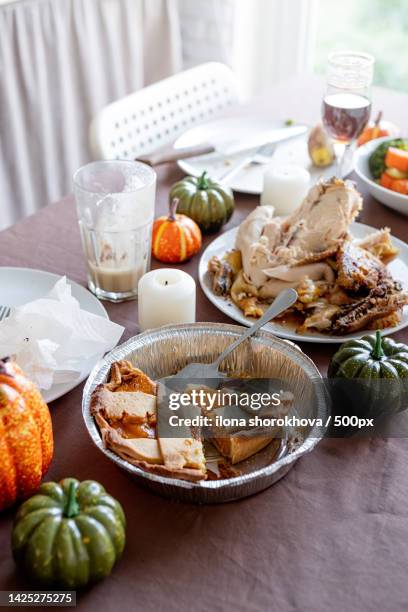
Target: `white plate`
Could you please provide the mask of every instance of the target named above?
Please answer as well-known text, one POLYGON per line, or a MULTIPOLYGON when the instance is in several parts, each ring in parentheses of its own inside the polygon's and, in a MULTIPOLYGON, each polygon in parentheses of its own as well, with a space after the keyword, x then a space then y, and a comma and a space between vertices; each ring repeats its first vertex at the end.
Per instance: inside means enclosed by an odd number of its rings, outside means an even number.
MULTIPOLYGON (((284 126, 284 122, 243 117, 219 120, 203 124, 189 130, 180 136, 174 144, 175 148, 190 146, 206 142, 220 146, 225 142, 245 140, 249 138, 254 138, 268 131, 284 126)), ((299 165, 307 169, 311 175, 311 184, 315 184, 319 178, 330 179, 335 173, 335 164, 324 168, 318 168, 312 165, 307 148, 308 133, 301 136, 279 144, 270 162, 277 165, 286 164, 292 164, 299 165)), ((228 160, 229 164, 216 153, 186 160, 179 160, 178 165, 187 174, 198 176, 206 169, 210 176, 215 180, 222 175, 242 158, 248 155, 248 152, 231 156, 228 160)), ((229 184, 234 191, 258 195, 262 192, 263 184, 263 176, 266 165, 248 165, 230 179, 229 184)), ((351 150, 344 164, 344 177, 352 170, 352 153, 351 150)))
MULTIPOLYGON (((1 293, 0 304, 12 307, 22 305, 45 296, 62 276, 35 269, 12 267, 0 267, 0 281, 1 293)), ((83 361, 79 379, 73 382, 53 385, 50 389, 41 392, 47 404, 70 391, 86 378, 103 354, 93 358, 83 361)), ((109 318, 105 308, 95 296, 79 284, 67 279, 72 289, 72 294, 78 301, 81 308, 91 313, 105 318, 109 318)))
MULTIPOLYGON (((208 271, 208 263, 213 255, 221 257, 225 252, 234 248, 235 239, 238 228, 234 228, 221 235, 208 246, 202 255, 199 265, 199 281, 206 296, 218 309, 241 324, 249 326, 253 324, 254 319, 244 316, 241 310, 230 300, 214 294, 211 285, 211 275, 208 271)), ((359 338, 367 333, 372 333, 372 331, 363 331, 342 336, 329 336, 316 332, 310 332, 306 334, 299 334, 284 325, 276 323, 270 323, 263 328, 280 337, 299 342, 332 343, 340 343, 355 338, 359 338)), ((400 250, 399 256, 387 266, 395 279, 401 282, 404 286, 408 288, 408 245, 400 240, 392 237, 393 244, 400 250)), ((357 238, 362 238, 376 229, 362 223, 352 223, 351 228, 352 235, 357 238)), ((408 307, 405 307, 401 321, 398 326, 383 330, 383 335, 388 335, 408 326, 408 307)))
POLYGON ((354 156, 354 170, 367 187, 370 194, 380 202, 385 205, 405 215, 408 215, 408 196, 383 187, 376 182, 371 175, 368 164, 369 158, 376 148, 384 141, 392 140, 392 137, 387 136, 370 141, 356 150, 354 156))

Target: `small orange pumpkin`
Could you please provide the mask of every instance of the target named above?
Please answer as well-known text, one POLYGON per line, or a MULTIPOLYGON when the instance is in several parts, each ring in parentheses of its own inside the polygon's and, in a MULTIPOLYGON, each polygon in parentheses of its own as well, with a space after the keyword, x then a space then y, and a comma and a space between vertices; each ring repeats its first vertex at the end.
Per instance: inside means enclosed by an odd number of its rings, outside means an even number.
POLYGON ((186 215, 175 213, 179 200, 175 198, 171 201, 169 217, 162 216, 156 219, 153 226, 152 245, 152 254, 158 261, 169 263, 180 263, 190 258, 198 252, 202 245, 202 236, 201 231, 196 222, 186 215))
POLYGON ((51 418, 48 407, 37 388, 24 374, 18 365, 12 360, 0 360, 0 510, 12 505, 17 499, 28 497, 38 488, 44 475, 48 469, 53 453, 53 438, 51 418))
POLYGON ((369 124, 363 131, 357 140, 357 145, 360 146, 374 139, 386 136, 390 136, 395 133, 396 135, 398 132, 398 128, 392 124, 388 122, 382 121, 382 111, 380 111, 377 116, 374 122, 369 124))

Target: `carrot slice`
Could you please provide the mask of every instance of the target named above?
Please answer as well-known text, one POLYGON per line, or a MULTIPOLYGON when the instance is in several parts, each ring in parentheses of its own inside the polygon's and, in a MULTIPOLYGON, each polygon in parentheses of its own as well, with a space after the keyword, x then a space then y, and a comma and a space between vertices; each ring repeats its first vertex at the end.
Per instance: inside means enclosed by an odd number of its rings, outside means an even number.
POLYGON ((383 187, 390 189, 393 182, 393 179, 385 172, 383 172, 380 178, 380 185, 383 187))
POLYGON ((405 195, 408 195, 408 179, 396 179, 398 180, 393 180, 390 189, 405 195))
POLYGON ((389 147, 386 154, 385 159, 385 165, 388 167, 393 167, 398 169, 404 172, 408 172, 408 151, 403 150, 395 147, 389 147))

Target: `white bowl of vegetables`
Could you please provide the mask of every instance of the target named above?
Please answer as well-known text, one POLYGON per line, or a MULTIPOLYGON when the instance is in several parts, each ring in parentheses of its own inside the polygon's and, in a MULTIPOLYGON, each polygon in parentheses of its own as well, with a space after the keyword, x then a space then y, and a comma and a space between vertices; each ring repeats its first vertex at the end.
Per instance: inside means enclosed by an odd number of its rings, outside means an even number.
POLYGON ((358 176, 366 185, 371 195, 385 205, 403 214, 408 215, 408 138, 391 138, 388 136, 372 140, 357 149, 354 155, 354 169, 358 176))

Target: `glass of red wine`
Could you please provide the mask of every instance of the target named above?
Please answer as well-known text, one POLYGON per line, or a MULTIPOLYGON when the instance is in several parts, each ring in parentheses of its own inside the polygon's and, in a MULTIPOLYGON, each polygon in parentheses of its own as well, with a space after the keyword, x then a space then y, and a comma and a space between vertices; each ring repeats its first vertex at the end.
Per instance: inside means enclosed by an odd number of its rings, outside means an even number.
POLYGON ((371 88, 375 59, 370 55, 365 53, 344 51, 331 53, 328 58, 326 89, 322 107, 322 114, 324 127, 333 140, 337 161, 336 174, 339 178, 343 177, 343 164, 346 150, 362 132, 367 124, 371 111, 371 88))

